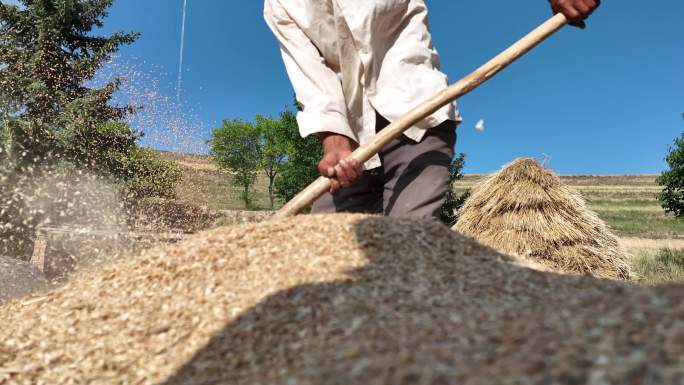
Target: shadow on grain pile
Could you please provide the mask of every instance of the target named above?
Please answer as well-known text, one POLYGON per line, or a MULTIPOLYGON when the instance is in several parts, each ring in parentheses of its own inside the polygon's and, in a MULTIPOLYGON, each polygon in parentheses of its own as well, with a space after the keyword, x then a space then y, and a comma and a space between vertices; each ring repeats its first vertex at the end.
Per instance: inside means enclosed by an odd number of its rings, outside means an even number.
POLYGON ((47 295, 6 306, 0 314, 0 383, 276 384, 385 384, 632 383, 680 384, 684 374, 684 307, 680 286, 646 289, 619 282, 536 271, 515 264, 513 260, 435 223, 364 216, 305 216, 276 223, 228 227, 207 232, 176 246, 155 250, 112 266, 47 295))

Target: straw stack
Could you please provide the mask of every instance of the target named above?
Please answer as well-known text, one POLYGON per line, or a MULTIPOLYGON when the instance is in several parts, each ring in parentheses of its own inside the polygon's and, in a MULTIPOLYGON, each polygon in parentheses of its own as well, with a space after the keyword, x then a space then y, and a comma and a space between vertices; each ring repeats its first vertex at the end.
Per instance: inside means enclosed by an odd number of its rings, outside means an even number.
POLYGON ((0 308, 0 384, 452 384, 643 383, 676 384, 684 375, 684 307, 681 286, 657 289, 639 288, 620 282, 537 271, 514 264, 511 259, 433 222, 344 215, 336 216, 304 216, 273 223, 243 225, 212 230, 175 245, 146 252, 88 274, 45 296, 32 298, 0 308))
POLYGON ((554 173, 540 165, 535 160, 520 158, 477 185, 469 198, 459 212, 459 219, 454 229, 504 253, 518 256, 556 271, 583 274, 606 278, 629 279, 631 275, 625 256, 619 245, 617 237, 611 233, 607 226, 588 208, 580 195, 562 184, 560 180, 554 173))

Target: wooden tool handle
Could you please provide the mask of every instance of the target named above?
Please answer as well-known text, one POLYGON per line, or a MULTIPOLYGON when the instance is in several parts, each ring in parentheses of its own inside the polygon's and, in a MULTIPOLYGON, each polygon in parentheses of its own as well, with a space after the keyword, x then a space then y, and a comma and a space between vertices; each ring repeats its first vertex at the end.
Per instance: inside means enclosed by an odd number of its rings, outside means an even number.
MULTIPOLYGON (((531 32, 526 36, 469 75, 444 90, 429 100, 415 108, 399 119, 387 126, 368 143, 358 148, 350 155, 349 159, 354 159, 362 164, 381 151, 383 147, 402 134, 408 129, 449 103, 470 92, 488 80, 559 30, 567 23, 566 17, 559 13, 531 32)), ((311 184, 278 211, 273 218, 278 219, 295 215, 308 206, 330 189, 330 178, 320 177, 311 184)))

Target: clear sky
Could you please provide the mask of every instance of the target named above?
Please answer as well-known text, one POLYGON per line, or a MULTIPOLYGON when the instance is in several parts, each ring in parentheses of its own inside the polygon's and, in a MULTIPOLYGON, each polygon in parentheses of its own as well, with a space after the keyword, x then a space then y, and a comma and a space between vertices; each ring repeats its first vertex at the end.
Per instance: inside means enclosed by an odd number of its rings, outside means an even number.
MULTIPOLYGON (((606 1, 590 21, 588 30, 565 29, 479 89, 461 99, 458 103, 465 120, 459 129, 457 151, 467 153, 467 173, 490 172, 520 156, 551 156, 550 167, 561 173, 590 174, 652 173, 662 171, 667 147, 684 129, 684 0, 649 2, 634 0, 606 1), (474 128, 479 119, 485 119, 485 129, 482 133, 474 128)), ((262 0, 188 0, 183 89, 183 100, 203 124, 200 136, 208 138, 210 130, 225 118, 253 119, 255 114, 277 115, 285 106, 291 105, 293 92, 285 73, 275 40, 262 19, 262 0)), ((509 1, 426 0, 431 16, 433 38, 451 82, 466 75, 550 16, 546 0, 509 1)), ((122 58, 143 63, 161 73, 160 91, 173 96, 179 58, 182 0, 116 0, 104 30, 133 30, 143 33, 138 43, 122 50, 122 58)))

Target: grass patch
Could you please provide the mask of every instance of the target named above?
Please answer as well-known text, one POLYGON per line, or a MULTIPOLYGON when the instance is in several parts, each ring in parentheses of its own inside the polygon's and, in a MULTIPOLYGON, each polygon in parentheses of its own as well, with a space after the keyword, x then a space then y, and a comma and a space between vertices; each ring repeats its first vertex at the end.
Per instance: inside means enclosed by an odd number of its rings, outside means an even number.
POLYGON ((637 256, 632 259, 632 267, 634 271, 639 277, 639 281, 645 284, 653 285, 684 281, 684 250, 662 249, 655 255, 641 255, 637 256))
POLYGON ((629 200, 618 201, 608 200, 600 200, 588 201, 588 205, 595 211, 620 211, 627 210, 658 213, 665 213, 658 202, 654 200, 647 200, 631 199, 629 200))
POLYGON ((592 206, 592 208, 598 215, 602 219, 620 236, 627 236, 658 239, 671 238, 684 238, 684 222, 666 214, 662 211, 653 210, 633 209, 628 206, 618 209, 608 209, 592 206))
MULTIPOLYGON (((182 199, 207 208, 215 210, 243 210, 247 209, 240 198, 241 188, 234 185, 231 180, 231 176, 227 173, 216 170, 192 169, 186 168, 184 174, 183 179, 177 189, 178 196, 182 199)), ((255 206, 249 209, 263 210, 271 208, 267 191, 268 180, 260 175, 253 189, 255 206)), ((278 202, 276 207, 280 206, 281 202, 278 202)))
POLYGON ((587 194, 585 190, 581 192, 587 201, 590 208, 620 236, 627 237, 635 237, 659 239, 672 238, 679 239, 684 237, 684 221, 675 218, 664 211, 655 197, 655 193, 646 194, 638 188, 630 192, 617 190, 607 190, 600 193, 596 192, 587 194))
POLYGON ((608 187, 600 189, 577 189, 588 202, 632 202, 636 201, 657 204, 656 194, 660 191, 656 189, 647 190, 639 189, 628 190, 630 189, 622 189, 617 186, 613 190, 608 187))

